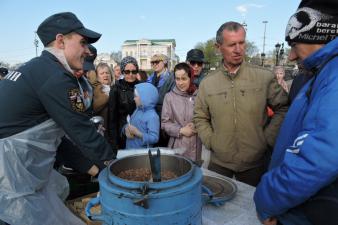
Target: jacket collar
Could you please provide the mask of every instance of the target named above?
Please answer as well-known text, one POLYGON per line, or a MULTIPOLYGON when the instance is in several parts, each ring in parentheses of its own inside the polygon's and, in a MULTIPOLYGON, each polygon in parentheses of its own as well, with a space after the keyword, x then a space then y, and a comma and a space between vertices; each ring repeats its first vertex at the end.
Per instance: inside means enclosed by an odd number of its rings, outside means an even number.
POLYGON ((45 47, 44 50, 50 53, 55 56, 60 63, 61 63, 64 68, 72 74, 74 74, 74 72, 70 67, 67 61, 63 51, 62 49, 59 49, 51 47, 45 47))
POLYGON ((57 57, 48 51, 44 50, 43 50, 41 54, 41 57, 45 58, 49 58, 50 60, 54 61, 61 66, 66 74, 76 79, 76 77, 69 71, 68 71, 58 59, 57 57))
POLYGON ((238 76, 241 72, 246 66, 246 63, 243 59, 243 61, 240 66, 239 66, 234 74, 236 75, 230 75, 230 74, 226 68, 224 66, 223 59, 221 62, 221 67, 220 65, 221 70, 223 73, 225 75, 231 79, 232 79, 238 76))
POLYGON ((323 47, 312 54, 303 61, 303 64, 306 69, 309 70, 314 71, 312 70, 317 70, 328 60, 334 55, 338 54, 338 37, 335 38, 335 39, 331 41, 323 47))
POLYGON ((180 90, 175 86, 174 85, 173 91, 175 94, 186 97, 196 96, 197 94, 197 90, 191 95, 190 95, 186 92, 184 92, 180 90))

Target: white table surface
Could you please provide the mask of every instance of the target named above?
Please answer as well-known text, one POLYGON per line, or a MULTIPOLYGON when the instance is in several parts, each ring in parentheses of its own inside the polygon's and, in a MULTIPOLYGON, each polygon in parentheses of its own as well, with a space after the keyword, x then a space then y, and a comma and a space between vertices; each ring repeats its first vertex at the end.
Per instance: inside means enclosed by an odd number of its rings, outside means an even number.
MULTIPOLYGON (((236 184, 238 189, 236 194, 234 198, 228 201, 222 206, 217 207, 209 204, 204 206, 202 210, 202 224, 205 225, 261 225, 261 224, 256 215, 255 205, 253 201, 253 196, 255 189, 255 187, 246 184, 232 179, 236 184)), ((217 176, 221 178, 229 179, 216 173, 209 170, 203 169, 203 173, 207 175, 217 176)))

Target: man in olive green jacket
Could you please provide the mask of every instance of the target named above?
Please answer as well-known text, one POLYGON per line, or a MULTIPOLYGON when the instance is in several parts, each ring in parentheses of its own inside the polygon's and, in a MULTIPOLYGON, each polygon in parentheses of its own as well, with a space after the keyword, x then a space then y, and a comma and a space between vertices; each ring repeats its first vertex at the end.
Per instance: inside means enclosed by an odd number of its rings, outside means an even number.
POLYGON ((272 148, 280 126, 287 111, 288 107, 287 93, 281 88, 271 71, 262 68, 247 64, 243 60, 245 52, 245 31, 241 24, 234 22, 229 22, 222 25, 217 32, 216 42, 216 47, 219 49, 223 56, 222 64, 219 69, 208 75, 202 82, 195 102, 194 117, 194 122, 199 136, 206 147, 212 151, 209 169, 229 177, 235 176, 236 179, 251 185, 256 186, 266 169, 268 150, 272 148), (267 115, 267 105, 274 111, 274 115, 269 121, 267 115))

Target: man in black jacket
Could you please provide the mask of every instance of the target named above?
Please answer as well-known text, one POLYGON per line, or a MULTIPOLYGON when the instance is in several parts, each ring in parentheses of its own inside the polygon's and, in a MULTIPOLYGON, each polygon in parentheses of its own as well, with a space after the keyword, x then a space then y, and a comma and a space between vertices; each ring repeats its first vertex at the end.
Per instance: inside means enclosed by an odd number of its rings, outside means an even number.
POLYGON ((0 83, 0 104, 6 106, 6 110, 0 111, 0 219, 10 224, 82 224, 80 220, 75 218, 56 195, 60 188, 62 177, 52 170, 56 151, 61 138, 65 134, 76 144, 85 156, 96 161, 101 170, 107 162, 115 157, 109 143, 99 134, 86 113, 90 100, 88 94, 80 85, 81 79, 75 72, 83 68, 84 58, 90 53, 87 44, 96 42, 102 35, 84 27, 80 20, 72 13, 67 12, 53 15, 44 20, 37 29, 37 33, 45 47, 41 56, 33 59, 25 64, 16 71, 11 71, 0 83))

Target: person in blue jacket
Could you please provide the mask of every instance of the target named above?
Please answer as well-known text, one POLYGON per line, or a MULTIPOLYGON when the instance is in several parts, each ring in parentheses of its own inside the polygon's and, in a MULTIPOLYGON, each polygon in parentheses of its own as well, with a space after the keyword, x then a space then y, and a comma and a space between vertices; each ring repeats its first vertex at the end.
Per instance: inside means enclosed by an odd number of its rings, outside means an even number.
POLYGON ((306 70, 311 70, 315 75, 305 84, 295 98, 281 128, 273 153, 269 170, 262 178, 254 195, 254 199, 258 216, 263 224, 303 225, 316 224, 326 225, 331 224, 337 224, 338 210, 338 153, 338 40, 337 36, 338 12, 338 2, 334 0, 303 0, 295 14, 290 19, 286 31, 286 40, 291 47, 288 59, 301 61, 306 70))
MULTIPOLYGON (((161 117, 163 103, 165 95, 171 91, 174 88, 175 84, 174 76, 170 71, 168 67, 169 61, 168 57, 166 55, 162 54, 156 54, 152 56, 151 61, 151 65, 154 71, 149 77, 148 76, 147 82, 152 84, 157 88, 159 96, 158 101, 156 105, 156 111, 159 117, 161 117)), ((162 147, 164 147, 168 145, 169 137, 161 128, 160 133, 159 142, 155 144, 155 146, 162 147)))
POLYGON ((156 106, 156 110, 159 116, 161 115, 162 107, 164 98, 166 94, 172 90, 175 84, 174 77, 174 75, 170 72, 168 68, 168 64, 169 62, 168 57, 163 54, 156 54, 152 56, 151 60, 151 64, 154 71, 154 72, 148 77, 147 82, 153 84, 157 89, 159 94, 159 98, 157 103, 156 106))
POLYGON ((159 138, 159 134, 160 124, 159 117, 155 110, 155 107, 159 97, 156 87, 149 83, 140 83, 135 86, 134 97, 135 102, 137 107, 129 119, 127 119, 128 124, 125 127, 124 131, 127 137, 126 145, 126 149, 137 148, 143 148, 150 147, 157 142, 159 138))

